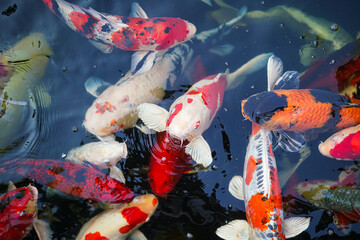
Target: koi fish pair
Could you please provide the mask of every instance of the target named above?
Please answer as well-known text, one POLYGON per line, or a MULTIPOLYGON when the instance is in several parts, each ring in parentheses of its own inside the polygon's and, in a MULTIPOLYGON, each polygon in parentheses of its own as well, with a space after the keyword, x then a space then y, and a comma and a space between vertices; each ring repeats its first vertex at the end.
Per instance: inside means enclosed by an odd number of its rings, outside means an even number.
POLYGON ((48 6, 52 12, 60 18, 73 30, 80 33, 89 39, 93 45, 106 53, 110 53, 114 46, 126 51, 135 51, 132 57, 131 68, 132 74, 141 74, 151 69, 157 57, 163 54, 163 50, 171 48, 190 39, 196 32, 196 27, 191 23, 179 18, 161 17, 149 18, 143 9, 137 3, 133 3, 131 12, 129 17, 112 15, 98 12, 91 8, 87 9, 81 7, 62 0, 42 0, 48 6))
MULTIPOLYGON (((244 165, 244 176, 234 176, 230 182, 229 187, 229 192, 236 198, 245 202, 246 216, 247 220, 234 220, 227 224, 217 229, 216 234, 224 239, 283 239, 293 237, 299 234, 308 228, 310 222, 310 218, 302 217, 294 217, 284 220, 281 190, 275 158, 272 147, 272 132, 254 123, 252 125, 252 131, 246 153, 244 165)), ((271 56, 268 61, 268 91, 275 89, 292 87, 294 83, 299 83, 298 75, 293 71, 286 72, 282 75, 283 66, 281 60, 275 56, 271 56)))

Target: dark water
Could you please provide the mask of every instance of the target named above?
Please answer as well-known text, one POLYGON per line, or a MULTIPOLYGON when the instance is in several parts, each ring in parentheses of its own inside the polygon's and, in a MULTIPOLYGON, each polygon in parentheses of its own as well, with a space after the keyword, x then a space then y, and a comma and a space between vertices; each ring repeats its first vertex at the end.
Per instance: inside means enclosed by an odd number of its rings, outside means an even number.
MULTIPOLYGON (((53 56, 42 81, 52 100, 50 107, 38 107, 36 113, 37 125, 32 131, 37 132, 0 155, 1 160, 22 157, 61 159, 62 154, 81 144, 96 141, 96 137, 84 130, 82 124, 86 110, 95 99, 85 91, 83 84, 89 76, 97 76, 113 84, 129 69, 131 53, 115 49, 111 54, 105 55, 90 45, 86 39, 70 29, 58 18, 51 13, 40 0, 22 0, 16 1, 2 0, 0 4, 0 24, 1 28, 0 43, 3 49, 10 46, 32 32, 41 32, 45 34, 54 52, 53 56)), ((210 171, 183 176, 173 192, 165 199, 161 199, 158 209, 150 221, 142 226, 140 230, 150 239, 219 239, 214 232, 217 228, 234 219, 245 219, 244 203, 231 196, 227 189, 230 179, 235 175, 241 175, 243 171, 243 162, 251 123, 243 120, 239 103, 248 96, 266 89, 266 70, 263 69, 249 77, 245 83, 237 88, 225 93, 223 105, 210 127, 203 135, 208 142, 213 152, 213 161, 210 171)), ((301 46, 313 44, 318 38, 303 29, 297 29, 285 20, 275 21, 255 22, 248 21, 246 25, 240 25, 224 38, 221 44, 228 43, 235 46, 234 50, 226 56, 213 55, 199 46, 198 53, 204 56, 204 64, 208 75, 224 71, 228 68, 233 71, 256 55, 266 52, 273 52, 284 61, 284 70, 296 70, 303 73, 307 68, 300 63, 299 50, 301 46)), ((228 2, 237 9, 247 4, 248 10, 265 10, 285 3, 289 6, 295 7, 310 15, 334 22, 344 29, 354 38, 360 29, 358 13, 360 6, 357 0, 347 1, 310 0, 302 1, 267 1, 249 0, 228 2)), ((39 210, 40 218, 50 221, 55 239, 74 239, 83 224, 98 212, 89 202, 82 200, 70 200, 63 196, 46 197, 46 188, 35 184, 40 190, 39 210)), ((138 1, 150 17, 160 16, 179 17, 188 20, 197 26, 198 32, 216 27, 218 23, 210 16, 210 12, 221 8, 214 3, 212 8, 199 0, 168 1, 154 0, 152 1, 138 1)), ((127 177, 127 185, 139 195, 150 191, 146 173, 130 174, 132 169, 147 166, 149 157, 149 138, 134 128, 118 134, 118 140, 126 140, 129 150, 129 158, 119 164, 127 177)), ((310 227, 294 239, 360 239, 360 223, 351 223, 351 233, 346 236, 332 223, 331 218, 324 210, 317 209, 296 195, 295 204, 287 211, 301 215, 312 217, 310 227)), ((311 155, 296 171, 289 183, 320 179, 336 180, 341 170, 354 162, 341 162, 321 156, 317 149, 319 142, 328 137, 331 133, 321 135, 309 143, 311 155)), ((70 1, 84 7, 91 7, 99 11, 121 15, 127 15, 130 10, 131 1, 83 1, 70 1)), ((184 85, 192 85, 186 78, 180 78, 170 95, 161 105, 168 109, 174 99, 183 94, 184 85)), ((278 160, 286 156, 292 161, 296 162, 300 155, 285 153, 278 149, 275 153, 278 160)), ((289 184, 282 189, 285 197, 292 192, 289 184)), ((320 39, 318 47, 327 53, 327 46, 320 39)), ((19 132, 26 132, 27 126, 26 120, 19 128, 19 132)), ((26 239, 37 239, 36 234, 32 232, 26 239)), ((2 193, 7 188, 3 181, 2 193)), ((17 185, 29 183, 27 179, 17 185)), ((281 170, 283 166, 279 162, 277 167, 281 170)))

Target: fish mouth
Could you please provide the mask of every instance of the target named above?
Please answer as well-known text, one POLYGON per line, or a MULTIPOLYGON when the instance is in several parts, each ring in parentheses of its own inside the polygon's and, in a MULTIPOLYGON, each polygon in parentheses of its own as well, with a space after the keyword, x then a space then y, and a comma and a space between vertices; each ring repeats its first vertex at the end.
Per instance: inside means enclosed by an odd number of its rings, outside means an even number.
POLYGON ((197 30, 196 26, 193 24, 189 22, 187 22, 187 28, 189 32, 188 32, 187 36, 187 40, 188 40, 194 36, 196 34, 197 30))
POLYGON ((38 198, 38 191, 36 187, 29 185, 28 188, 30 193, 34 198, 36 201, 38 198))

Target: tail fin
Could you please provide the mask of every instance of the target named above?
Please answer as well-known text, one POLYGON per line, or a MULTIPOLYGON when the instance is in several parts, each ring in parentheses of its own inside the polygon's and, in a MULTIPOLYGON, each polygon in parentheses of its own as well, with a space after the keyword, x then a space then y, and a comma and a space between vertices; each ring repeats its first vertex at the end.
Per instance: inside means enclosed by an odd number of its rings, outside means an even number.
POLYGON ((232 89, 243 83, 247 76, 261 69, 267 65, 268 58, 274 54, 272 53, 264 53, 255 57, 239 68, 235 71, 229 74, 228 75, 228 82, 226 90, 231 89, 232 89))

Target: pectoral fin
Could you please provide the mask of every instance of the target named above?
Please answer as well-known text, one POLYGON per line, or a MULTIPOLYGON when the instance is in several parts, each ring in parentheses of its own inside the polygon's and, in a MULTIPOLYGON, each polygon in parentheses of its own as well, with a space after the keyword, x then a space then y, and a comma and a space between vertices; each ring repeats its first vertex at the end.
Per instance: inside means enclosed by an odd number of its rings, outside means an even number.
POLYGON ((36 219, 33 223, 33 225, 39 239, 40 240, 51 240, 53 232, 52 232, 48 223, 42 220, 36 219))
POLYGON ((119 181, 120 182, 125 184, 126 180, 124 176, 122 171, 116 166, 112 166, 108 169, 110 170, 109 176, 119 181))
POLYGON ((284 220, 284 231, 286 239, 289 238, 295 237, 296 236, 307 229, 309 226, 311 218, 309 217, 293 217, 284 220))
POLYGON ((244 182, 242 177, 240 176, 234 176, 231 180, 229 184, 229 185, 228 189, 231 194, 236 198, 240 200, 244 200, 243 183, 244 182))
POLYGON ((144 10, 141 7, 138 3, 134 2, 133 2, 131 7, 131 11, 129 15, 131 17, 143 18, 147 19, 148 17, 144 10))
POLYGON ((250 236, 252 232, 249 223, 245 220, 234 220, 216 230, 216 234, 221 238, 225 239, 229 239, 246 240, 251 239, 250 236))
POLYGON ((113 49, 113 46, 98 42, 93 40, 89 40, 90 43, 95 47, 101 51, 106 54, 111 53, 113 49))
POLYGON ((147 240, 147 239, 143 233, 141 231, 137 230, 135 232, 130 235, 127 239, 130 240, 147 240))
POLYGON ((267 70, 268 89, 268 91, 270 91, 274 90, 274 87, 277 80, 279 79, 283 72, 283 65, 282 60, 274 55, 273 55, 268 59, 267 70))
POLYGON ((298 89, 300 84, 299 73, 296 71, 286 71, 276 82, 274 86, 274 90, 283 89, 298 89))
POLYGON ((306 146, 307 140, 303 134, 303 133, 298 132, 284 131, 280 131, 275 133, 276 134, 278 138, 277 141, 279 146, 283 149, 289 152, 297 152, 301 150, 302 148, 306 146))
POLYGON ((333 222, 338 228, 341 231, 345 234, 351 233, 350 232, 350 220, 342 214, 334 211, 333 216, 333 222))
POLYGON ((137 51, 133 53, 131 61, 131 71, 132 75, 139 75, 144 73, 150 70, 154 64, 155 62, 157 51, 137 51))
POLYGON ((15 184, 11 181, 10 180, 8 186, 7 190, 8 192, 16 189, 16 188, 15 184))
POLYGON ((205 139, 201 136, 199 136, 190 141, 190 143, 185 147, 185 152, 191 156, 194 161, 198 164, 202 164, 204 167, 208 167, 211 164, 212 160, 211 150, 208 144, 205 139))
POLYGON ((166 122, 169 116, 169 112, 163 108, 151 103, 142 103, 144 104, 140 104, 137 108, 138 115, 145 125, 147 127, 158 132, 165 131, 166 127, 166 122))
POLYGON ((90 77, 85 81, 84 86, 87 92, 92 95, 92 96, 97 97, 106 89, 111 85, 111 84, 105 81, 98 77, 93 77, 90 77))

